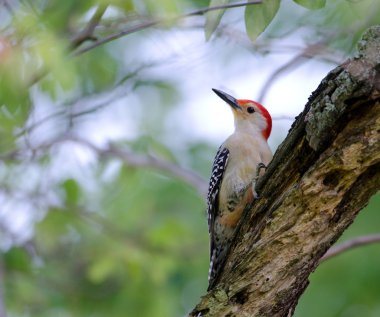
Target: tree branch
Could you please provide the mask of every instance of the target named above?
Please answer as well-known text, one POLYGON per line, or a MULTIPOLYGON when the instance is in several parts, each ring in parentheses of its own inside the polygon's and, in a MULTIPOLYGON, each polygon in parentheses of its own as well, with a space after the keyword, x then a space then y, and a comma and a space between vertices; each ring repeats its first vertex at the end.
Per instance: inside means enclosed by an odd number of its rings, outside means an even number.
POLYGON ((158 19, 154 19, 142 22, 141 24, 128 28, 125 30, 114 33, 107 36, 81 49, 77 50, 74 54, 75 56, 80 55, 96 47, 107 43, 120 38, 127 35, 141 31, 156 25, 163 24, 172 23, 179 20, 192 16, 203 15, 208 12, 218 10, 223 10, 231 8, 235 8, 245 6, 258 4, 262 3, 262 0, 258 0, 254 1, 250 1, 239 3, 234 3, 209 7, 197 10, 172 18, 158 19))
POLYGON ((108 6, 108 5, 104 4, 100 4, 97 8, 96 11, 84 29, 74 37, 71 41, 71 49, 74 49, 79 46, 84 42, 88 40, 94 41, 96 38, 94 35, 95 28, 96 28, 105 12, 108 6))
POLYGON ((256 184, 261 198, 246 208, 246 212, 231 247, 219 279, 213 289, 203 297, 189 316, 258 316, 283 317, 292 315, 298 301, 308 284, 308 277, 317 266, 320 259, 351 223, 370 198, 380 187, 380 25, 367 30, 359 45, 359 55, 331 71, 311 96, 303 112, 297 117, 287 137, 277 150, 263 177, 256 184))
POLYGON ((352 239, 335 246, 328 250, 324 256, 320 259, 319 263, 323 262, 342 253, 352 249, 360 246, 364 246, 370 244, 380 242, 380 234, 372 234, 374 235, 370 235, 358 237, 352 239))
POLYGON ((145 156, 123 150, 115 146, 109 145, 104 148, 101 148, 86 140, 75 137, 70 137, 66 139, 83 145, 91 149, 101 156, 118 158, 120 159, 129 166, 134 167, 150 167, 170 174, 190 185, 196 189, 202 197, 206 196, 208 186, 206 181, 201 177, 193 172, 170 162, 148 155, 145 156))
POLYGON ((263 103, 264 99, 271 87, 278 78, 288 72, 293 68, 299 67, 308 60, 312 58, 326 50, 326 46, 322 43, 316 43, 303 49, 303 51, 298 54, 289 61, 274 71, 265 82, 262 87, 257 98, 258 102, 263 103))
MULTIPOLYGON (((166 161, 150 155, 140 155, 112 145, 110 144, 102 148, 94 144, 87 140, 71 135, 65 135, 39 145, 31 149, 34 153, 39 150, 46 150, 60 143, 67 142, 74 142, 90 149, 100 156, 111 158, 117 158, 124 162, 128 166, 136 168, 140 168, 145 167, 154 169, 168 174, 188 184, 198 191, 198 192, 201 197, 206 197, 208 186, 208 182, 198 174, 192 171, 168 161, 166 161)), ((19 150, 15 150, 4 155, 0 156, 0 161, 13 160, 17 158, 21 154, 19 150)))
MULTIPOLYGON (((94 151, 98 156, 113 158, 117 158, 124 162, 128 166, 137 168, 146 167, 154 169, 168 174, 178 179, 183 181, 196 189, 201 197, 206 197, 208 183, 199 175, 192 171, 170 162, 148 155, 140 155, 117 147, 110 144, 104 147, 100 147, 87 140, 71 135, 65 135, 42 144, 31 150, 34 151, 48 149, 55 145, 65 142, 74 142, 84 146, 94 151)), ((19 153, 17 151, 6 154, 5 158, 0 156, 0 160, 17 157, 19 153)))
MULTIPOLYGON (((69 51, 73 51, 83 43, 89 40, 96 41, 96 38, 94 34, 95 29, 99 23, 103 16, 108 6, 108 5, 104 4, 100 4, 97 8, 94 14, 84 29, 71 39, 69 46, 69 51)), ((28 87, 29 87, 37 83, 49 73, 49 70, 43 66, 28 80, 28 87)))
POLYGON ((232 8, 236 8, 246 6, 258 4, 262 4, 262 0, 257 0, 255 1, 248 1, 240 3, 231 3, 223 5, 219 5, 205 8, 194 11, 184 15, 183 17, 187 17, 197 15, 203 15, 208 12, 219 10, 223 10, 232 8))

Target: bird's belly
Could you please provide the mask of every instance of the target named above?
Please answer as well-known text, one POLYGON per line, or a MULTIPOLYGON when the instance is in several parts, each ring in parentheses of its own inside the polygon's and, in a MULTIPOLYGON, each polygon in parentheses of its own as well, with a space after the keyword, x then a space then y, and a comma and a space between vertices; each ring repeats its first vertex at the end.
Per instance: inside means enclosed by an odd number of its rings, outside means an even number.
POLYGON ((221 191, 224 191, 227 195, 225 196, 239 195, 239 193, 251 183, 256 175, 256 167, 252 166, 252 164, 244 164, 242 161, 240 167, 236 168, 227 169, 221 186, 221 191))
POLYGON ((223 226, 232 227, 236 227, 243 213, 245 206, 253 200, 253 193, 251 185, 256 176, 257 166, 260 163, 268 164, 269 160, 264 153, 259 153, 252 144, 250 147, 248 143, 247 146, 231 149, 229 161, 225 172, 220 191, 219 209, 219 214, 216 220, 223 226))
POLYGON ((250 170, 237 178, 235 178, 239 176, 235 173, 233 179, 225 178, 222 184, 222 192, 229 193, 221 195, 221 197, 226 197, 226 199, 219 202, 219 206, 224 206, 220 211, 217 221, 222 225, 230 227, 236 227, 238 223, 247 204, 251 202, 253 198, 253 194, 252 189, 250 185, 251 184, 255 174, 255 170, 250 170))

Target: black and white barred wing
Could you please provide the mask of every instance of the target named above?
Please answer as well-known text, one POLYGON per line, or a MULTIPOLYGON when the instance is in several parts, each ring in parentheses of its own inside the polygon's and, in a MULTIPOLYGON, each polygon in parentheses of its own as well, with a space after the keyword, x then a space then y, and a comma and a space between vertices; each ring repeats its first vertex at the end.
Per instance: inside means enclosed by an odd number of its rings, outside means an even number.
POLYGON ((207 208, 208 218, 208 226, 211 239, 211 249, 213 248, 212 243, 213 245, 213 231, 212 233, 215 217, 218 210, 218 196, 221 185, 223 179, 223 175, 225 171, 227 165, 229 154, 229 150, 222 146, 218 149, 212 168, 212 171, 209 183, 209 186, 207 198, 208 210, 207 208))

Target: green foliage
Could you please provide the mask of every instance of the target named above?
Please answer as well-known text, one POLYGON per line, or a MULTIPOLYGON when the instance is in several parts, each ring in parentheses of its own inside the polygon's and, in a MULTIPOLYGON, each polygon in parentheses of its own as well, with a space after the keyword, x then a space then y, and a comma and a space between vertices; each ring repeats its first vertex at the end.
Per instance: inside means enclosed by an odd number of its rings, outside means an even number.
MULTIPOLYGON (((151 172, 123 168, 116 179, 104 187, 102 212, 87 212, 79 207, 63 210, 50 210, 45 218, 37 225, 35 242, 38 246, 39 256, 50 260, 43 263, 39 269, 21 279, 15 278, 16 287, 24 288, 27 280, 34 281, 34 287, 44 289, 45 294, 52 302, 41 303, 34 307, 34 314, 40 316, 50 316, 53 310, 69 310, 76 316, 90 315, 95 316, 121 316, 121 312, 127 316, 177 316, 185 312, 181 304, 182 291, 195 272, 204 277, 195 290, 199 294, 206 286, 208 241, 205 215, 201 212, 204 208, 203 200, 181 183, 151 172)), ((36 302, 41 294, 28 294, 29 298, 18 298, 18 308, 14 309, 21 314, 27 302, 36 302)), ((77 191, 77 185, 71 180, 67 180, 63 185, 68 192, 77 191)), ((193 295, 193 300, 198 299, 193 295)))
MULTIPOLYGON (((247 5, 245 9, 245 20, 246 30, 248 35, 252 41, 255 41, 258 36, 266 29, 275 16, 279 8, 280 4, 280 0, 265 0, 259 4, 247 5)), ((206 15, 205 34, 206 40, 209 40, 211 36, 214 32, 220 23, 222 17, 226 10, 225 9, 209 11, 206 15)), ((222 6, 227 5, 232 2, 229 0, 211 0, 209 6, 209 7, 222 6)))
POLYGON ((12 47, 8 40, 0 38, 0 45, 3 45, 3 50, 0 55, 0 135, 0 153, 5 153, 12 150, 14 147, 14 130, 23 126, 28 117, 31 104, 29 93, 24 89, 25 79, 24 75, 27 71, 20 62, 23 58, 21 50, 12 47))
MULTIPOLYGON (((0 45, 0 194, 1 210, 0 225, 3 247, 0 266, 4 268, 4 300, 10 316, 68 316, 72 317, 181 316, 189 311, 206 289, 208 265, 208 236, 204 197, 182 178, 137 158, 153 158, 170 166, 186 168, 207 179, 216 145, 196 140, 180 132, 187 120, 177 123, 173 118, 186 96, 180 91, 185 84, 199 85, 192 72, 194 64, 188 63, 193 52, 181 46, 183 33, 175 40, 175 53, 181 57, 162 54, 171 49, 160 29, 169 19, 186 28, 186 19, 171 19, 200 8, 233 3, 229 1, 164 1, 27 0, 18 2, 9 15, 2 7, 0 45), (97 46, 85 53, 79 50, 94 44, 94 38, 101 39, 136 28, 153 19, 165 22, 151 29, 129 35, 113 42, 97 46), (109 7, 91 36, 76 48, 72 41, 85 29, 100 4, 109 7), (124 120, 126 128, 122 133, 113 126, 117 119, 124 120), (75 138, 87 140, 91 145, 76 143, 75 138), (116 138, 103 132, 115 129, 116 138), (115 155, 114 148, 127 155, 115 155), (164 67, 173 65, 173 74, 164 67)), ((252 41, 262 32, 262 40, 286 37, 286 33, 307 25, 309 41, 314 43, 326 34, 335 34, 326 41, 326 46, 348 51, 354 46, 362 31, 368 24, 380 22, 379 5, 374 3, 368 16, 370 1, 297 1, 303 8, 288 0, 279 10, 280 1, 266 0, 261 4, 238 9, 223 18, 240 17, 244 9, 247 32, 252 41)), ((297 313, 307 316, 342 316, 345 308, 355 310, 354 303, 362 305, 357 316, 377 316, 376 296, 380 293, 377 284, 379 260, 376 255, 377 245, 365 249, 354 251, 323 264, 312 278, 311 286, 302 300, 297 313), (314 303, 326 302, 326 309, 314 303), (328 288, 330 297, 323 295, 328 288), (340 298, 338 303, 330 298, 340 298)), ((377 196, 343 239, 377 230, 379 201, 377 196)), ((220 23, 224 9, 207 13, 205 20, 206 39, 210 38, 220 23)), ((233 58, 240 59, 241 46, 235 42, 233 58)), ((221 56, 220 51, 214 51, 215 61, 221 56)), ((223 28, 230 27, 227 20, 223 28)), ((189 130, 198 128, 188 125, 189 130)))
POLYGON ((179 13, 178 8, 179 10, 179 2, 175 0, 163 0, 159 1, 151 0, 145 0, 144 3, 145 10, 144 11, 150 15, 155 16, 161 16, 168 17, 177 15, 179 13))
MULTIPOLYGON (((226 10, 224 9, 219 9, 221 10, 216 10, 208 12, 206 15, 205 34, 206 40, 209 40, 211 36, 214 32, 219 24, 223 15, 226 10)), ((231 2, 229 1, 231 0, 211 0, 209 6, 210 7, 225 5, 231 2)))
POLYGON ((80 197, 82 196, 81 189, 78 183, 75 179, 67 179, 62 183, 62 187, 64 191, 65 195, 64 200, 68 206, 78 204, 80 197))
POLYGON ((79 59, 74 62, 77 69, 79 73, 84 75, 79 77, 79 85, 84 94, 88 94, 95 93, 110 87, 113 83, 114 84, 118 74, 118 67, 117 62, 104 47, 100 47, 100 48, 92 51, 84 55, 79 59), (100 77, 99 74, 103 74, 100 77))
POLYGON ((304 17, 303 23, 307 25, 314 25, 317 29, 316 36, 320 36, 323 34, 330 34, 330 36, 325 35, 326 41, 326 45, 344 52, 351 52, 355 50, 357 42, 367 27, 380 23, 380 2, 369 0, 363 0, 361 1, 328 1, 325 7, 320 10, 307 13, 304 17))
POLYGON ((326 4, 326 0, 294 0, 294 2, 308 9, 313 10, 317 10, 323 8, 326 4))
POLYGON ((25 249, 18 247, 14 247, 4 253, 3 258, 4 265, 7 272, 12 273, 12 272, 27 273, 31 273, 31 265, 29 259, 29 257, 25 249))
POLYGON ((208 3, 209 5, 210 0, 195 0, 191 1, 194 6, 194 7, 199 8, 203 8, 207 7, 208 3))
POLYGON ((245 20, 246 30, 248 35, 252 41, 255 41, 258 36, 266 29, 273 19, 279 9, 280 5, 280 0, 264 0, 261 4, 257 5, 247 6, 245 10, 245 20))

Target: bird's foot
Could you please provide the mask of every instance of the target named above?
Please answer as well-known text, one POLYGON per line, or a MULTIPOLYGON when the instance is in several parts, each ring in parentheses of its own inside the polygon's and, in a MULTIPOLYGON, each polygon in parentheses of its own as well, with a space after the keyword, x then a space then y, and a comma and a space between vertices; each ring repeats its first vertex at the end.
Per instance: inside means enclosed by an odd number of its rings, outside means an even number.
POLYGON ((265 169, 268 167, 263 163, 261 162, 257 165, 256 170, 256 175, 252 182, 252 190, 254 199, 259 199, 260 197, 256 190, 256 185, 258 180, 260 176, 261 169, 265 169))

